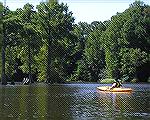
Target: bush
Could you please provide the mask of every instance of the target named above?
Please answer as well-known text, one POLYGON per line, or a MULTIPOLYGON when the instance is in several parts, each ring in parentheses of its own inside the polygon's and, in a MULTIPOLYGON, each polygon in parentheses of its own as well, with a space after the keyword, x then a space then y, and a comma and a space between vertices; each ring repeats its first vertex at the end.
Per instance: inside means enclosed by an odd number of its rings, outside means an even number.
POLYGON ((148 79, 148 83, 150 83, 150 76, 148 79))
POLYGON ((112 83, 116 80, 115 79, 111 79, 107 78, 109 79, 104 79, 99 82, 102 83, 106 83, 104 84, 112 83))
POLYGON ((137 83, 139 81, 135 78, 131 80, 131 83, 137 83))

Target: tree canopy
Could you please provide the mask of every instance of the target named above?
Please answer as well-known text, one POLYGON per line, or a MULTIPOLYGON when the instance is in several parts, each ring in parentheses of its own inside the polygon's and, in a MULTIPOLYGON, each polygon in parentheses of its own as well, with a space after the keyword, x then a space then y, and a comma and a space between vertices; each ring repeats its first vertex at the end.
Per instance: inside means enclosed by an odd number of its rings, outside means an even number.
MULTIPOLYGON (((33 76, 36 75, 38 82, 43 81, 51 83, 70 81, 85 81, 96 82, 106 78, 117 78, 128 81, 135 79, 140 82, 144 82, 148 81, 150 74, 149 70, 150 66, 150 6, 140 1, 136 1, 132 4, 122 13, 117 13, 108 21, 100 22, 102 21, 94 21, 90 24, 84 22, 74 23, 73 13, 69 10, 68 6, 62 3, 60 5, 56 0, 45 3, 41 3, 36 6, 37 10, 32 9, 34 6, 28 3, 21 9, 16 9, 16 11, 12 11, 5 7, 5 17, 3 14, 4 7, 0 3, 0 48, 4 47, 2 36, 4 35, 5 39, 5 58, 6 66, 5 64, 6 74, 10 80, 12 79, 14 74, 18 69, 29 75, 30 82, 33 82, 33 76), (5 33, 2 32, 4 29, 5 33), (5 29, 3 26, 4 23, 5 29)), ((3 65, 0 62, 0 67, 3 65)))

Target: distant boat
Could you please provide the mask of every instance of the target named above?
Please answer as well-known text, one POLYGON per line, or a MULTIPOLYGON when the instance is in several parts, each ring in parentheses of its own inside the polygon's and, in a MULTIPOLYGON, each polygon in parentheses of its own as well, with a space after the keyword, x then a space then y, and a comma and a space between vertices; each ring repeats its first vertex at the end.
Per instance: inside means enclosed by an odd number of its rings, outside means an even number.
POLYGON ((114 92, 130 92, 134 91, 130 88, 125 88, 121 87, 119 88, 115 88, 109 89, 112 87, 108 86, 103 86, 101 87, 97 87, 97 89, 101 91, 114 92))

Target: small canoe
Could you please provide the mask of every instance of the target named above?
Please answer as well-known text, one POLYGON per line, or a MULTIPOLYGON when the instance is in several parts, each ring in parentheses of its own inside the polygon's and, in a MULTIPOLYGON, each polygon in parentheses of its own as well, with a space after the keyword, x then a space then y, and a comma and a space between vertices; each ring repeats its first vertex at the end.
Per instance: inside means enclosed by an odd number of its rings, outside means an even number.
POLYGON ((130 88, 125 88, 119 87, 121 88, 116 88, 110 89, 110 86, 104 86, 100 87, 97 87, 97 89, 101 91, 114 92, 132 92, 132 89, 130 88))

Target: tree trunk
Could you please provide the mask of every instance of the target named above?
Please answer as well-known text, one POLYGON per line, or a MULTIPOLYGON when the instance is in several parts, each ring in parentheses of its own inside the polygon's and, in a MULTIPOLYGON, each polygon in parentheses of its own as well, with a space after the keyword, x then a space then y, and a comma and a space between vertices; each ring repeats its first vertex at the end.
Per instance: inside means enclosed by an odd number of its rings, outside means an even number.
POLYGON ((29 38, 28 43, 28 61, 29 75, 29 80, 30 84, 33 83, 32 75, 31 68, 32 63, 31 54, 31 43, 29 38))
POLYGON ((6 34, 5 29, 5 25, 3 22, 3 34, 2 47, 2 82, 1 80, 2 84, 2 85, 6 85, 7 83, 5 72, 5 58, 6 44, 6 34))
POLYGON ((7 73, 7 80, 10 81, 11 79, 11 57, 10 46, 8 46, 8 55, 9 53, 8 58, 8 63, 9 67, 7 73))
POLYGON ((6 85, 7 83, 5 72, 5 47, 3 45, 2 50, 2 85, 6 85))
POLYGON ((47 76, 46 75, 47 79, 46 82, 50 83, 54 82, 51 80, 51 49, 52 41, 51 37, 49 37, 48 44, 48 49, 47 62, 47 74, 46 72, 47 76))

